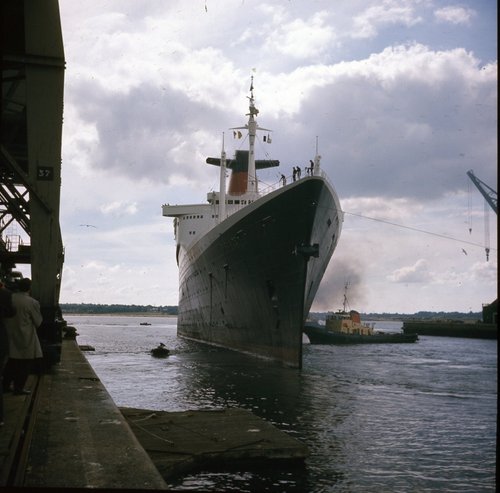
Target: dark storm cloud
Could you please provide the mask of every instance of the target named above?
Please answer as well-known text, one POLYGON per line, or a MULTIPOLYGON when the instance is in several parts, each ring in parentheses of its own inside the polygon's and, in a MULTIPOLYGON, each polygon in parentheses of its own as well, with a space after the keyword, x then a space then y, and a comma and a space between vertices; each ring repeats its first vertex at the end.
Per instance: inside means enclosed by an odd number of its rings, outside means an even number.
MULTIPOLYGON (((436 52, 420 44, 387 49, 360 62, 347 62, 322 68, 308 67, 309 76, 321 78, 315 87, 308 81, 297 112, 274 112, 265 105, 259 123, 276 131, 274 154, 286 166, 305 165, 314 154, 315 135, 319 140, 324 168, 332 175, 342 196, 386 197, 391 198, 406 197, 419 201, 434 200, 466 189, 468 182, 465 172, 472 168, 485 182, 496 182, 496 164, 491 161, 496 154, 496 78, 491 67, 482 67, 477 59, 463 50, 436 52)), ((135 179, 141 178, 170 183, 175 176, 185 181, 204 180, 208 170, 200 165, 206 155, 218 152, 217 134, 240 119, 190 97, 186 88, 179 90, 144 82, 126 92, 113 92, 94 81, 76 87, 78 111, 82 120, 95 126, 100 142, 91 164, 135 179)), ((265 78, 257 77, 256 100, 260 109, 259 97, 266 91, 265 78)), ((300 80, 291 74, 290 84, 299 84, 300 80)))
POLYGON ((217 121, 220 117, 219 111, 199 102, 193 102, 183 93, 167 87, 157 87, 144 83, 125 93, 111 92, 96 83, 88 83, 77 88, 79 117, 86 123, 95 125, 99 143, 90 163, 92 167, 111 170, 119 175, 126 176, 132 179, 144 179, 169 183, 172 175, 177 174, 189 178, 193 176, 193 171, 199 174, 200 165, 196 150, 192 143, 196 141, 193 136, 200 131, 217 127, 217 121))
POLYGON ((441 80, 434 80, 432 70, 429 66, 429 78, 422 76, 415 77, 410 68, 393 79, 359 74, 346 74, 336 77, 335 81, 317 90, 303 103, 301 111, 317 129, 325 168, 334 176, 344 195, 402 197, 423 200, 435 199, 466 188, 467 184, 466 171, 472 168, 487 181, 496 182, 496 163, 492 162, 492 156, 496 155, 496 97, 493 93, 496 83, 495 78, 480 78, 481 67, 462 64, 467 73, 461 73, 461 64, 451 65, 441 80))

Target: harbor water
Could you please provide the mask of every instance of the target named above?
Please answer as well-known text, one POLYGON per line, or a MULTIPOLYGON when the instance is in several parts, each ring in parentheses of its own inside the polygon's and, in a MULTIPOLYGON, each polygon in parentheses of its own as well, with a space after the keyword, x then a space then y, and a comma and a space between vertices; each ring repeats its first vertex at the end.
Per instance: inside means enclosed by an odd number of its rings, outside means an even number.
MULTIPOLYGON (((335 346, 304 345, 302 370, 284 368, 265 360, 176 338, 176 317, 68 315, 64 318, 77 329, 79 345, 92 345, 96 351, 85 353, 88 360, 118 406, 170 411, 235 407, 245 408, 308 445, 310 454, 303 469, 263 468, 253 471, 200 471, 168 483, 171 488, 188 491, 309 492, 495 492, 497 401, 497 341, 423 336, 414 344, 386 344, 335 346), (153 358, 148 352, 161 342, 172 351, 166 359, 153 358)), ((397 322, 376 322, 376 329, 398 332, 402 324, 397 322)))

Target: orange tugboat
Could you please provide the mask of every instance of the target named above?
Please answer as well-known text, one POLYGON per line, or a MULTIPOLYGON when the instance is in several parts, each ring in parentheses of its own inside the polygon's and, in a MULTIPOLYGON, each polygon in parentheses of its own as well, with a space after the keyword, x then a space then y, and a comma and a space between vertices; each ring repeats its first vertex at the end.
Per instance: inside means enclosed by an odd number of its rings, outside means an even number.
POLYGON ((373 325, 368 325, 361 322, 360 314, 354 310, 346 311, 347 303, 347 292, 348 284, 346 283, 345 288, 343 309, 327 315, 325 325, 321 325, 316 322, 306 322, 303 331, 307 336, 311 344, 355 344, 378 343, 412 343, 418 340, 418 334, 395 333, 375 331, 373 325))

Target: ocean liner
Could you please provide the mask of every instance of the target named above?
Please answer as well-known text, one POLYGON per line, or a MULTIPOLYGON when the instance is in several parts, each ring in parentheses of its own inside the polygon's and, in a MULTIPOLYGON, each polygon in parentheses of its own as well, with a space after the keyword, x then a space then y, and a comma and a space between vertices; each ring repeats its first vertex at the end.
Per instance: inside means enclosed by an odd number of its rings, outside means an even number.
POLYGON ((253 81, 250 88, 248 122, 243 126, 230 129, 237 137, 247 133, 248 150, 236 150, 234 158, 226 158, 223 139, 221 158, 207 158, 206 163, 220 167, 220 192, 208 192, 206 204, 163 205, 163 216, 173 217, 177 262, 179 269, 179 292, 177 332, 179 336, 276 360, 288 366, 301 368, 302 363, 302 332, 304 324, 323 275, 339 239, 343 218, 337 195, 320 166, 320 157, 317 152, 314 160, 304 171, 294 168, 294 179, 288 182, 282 173, 279 184, 260 190, 256 170, 279 166, 279 161, 255 159, 256 139, 260 138, 267 143, 271 142, 270 130, 259 127, 256 120, 259 110, 254 106, 253 81), (226 191, 226 171, 232 171, 226 191))

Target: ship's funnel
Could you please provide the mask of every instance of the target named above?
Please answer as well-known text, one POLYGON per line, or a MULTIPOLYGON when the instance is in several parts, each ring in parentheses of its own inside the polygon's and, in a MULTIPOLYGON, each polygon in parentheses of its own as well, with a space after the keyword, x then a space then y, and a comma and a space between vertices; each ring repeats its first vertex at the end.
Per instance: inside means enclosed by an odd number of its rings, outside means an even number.
MULTIPOLYGON (((226 160, 226 167, 232 170, 230 180, 228 194, 235 195, 241 195, 247 192, 248 180, 248 174, 249 150, 237 150, 233 159, 226 160)), ((266 168, 279 166, 279 160, 255 160, 255 166, 257 170, 266 168)), ((220 166, 220 158, 212 158, 210 157, 206 159, 207 164, 210 164, 220 166)))
POLYGON ((243 150, 237 150, 236 152, 235 159, 230 163, 232 164, 231 169, 232 171, 230 179, 228 194, 235 195, 241 195, 247 192, 248 178, 248 163, 249 151, 243 150))

